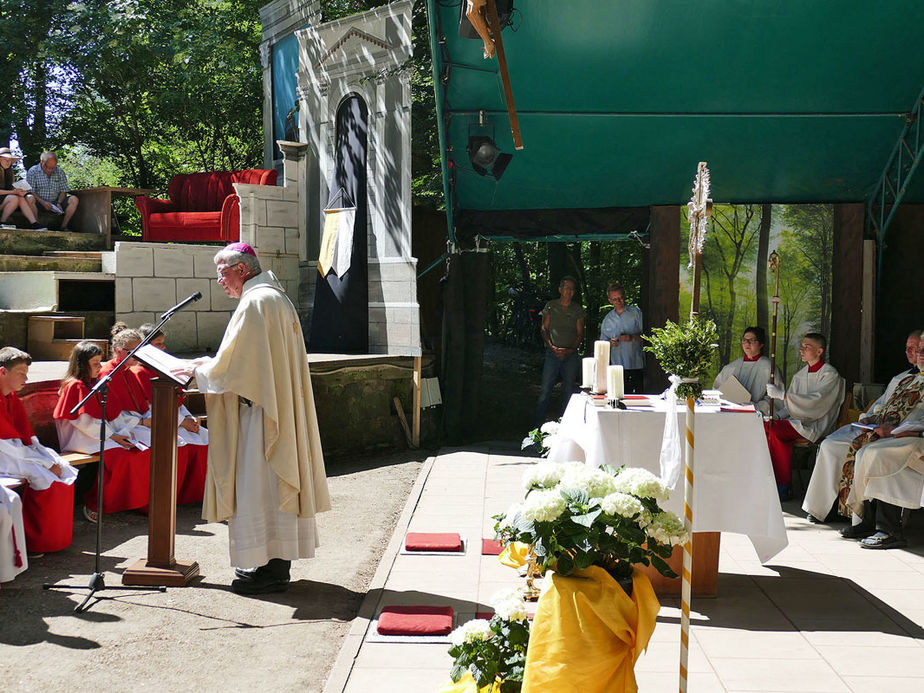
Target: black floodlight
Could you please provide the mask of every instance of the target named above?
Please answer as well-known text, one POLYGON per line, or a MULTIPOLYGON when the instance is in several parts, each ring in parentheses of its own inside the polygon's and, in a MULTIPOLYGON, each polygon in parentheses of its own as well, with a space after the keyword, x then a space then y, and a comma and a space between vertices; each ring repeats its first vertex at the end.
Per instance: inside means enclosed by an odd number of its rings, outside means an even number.
POLYGON ((492 138, 485 136, 470 136, 467 150, 472 166, 476 173, 483 176, 490 175, 496 180, 500 179, 512 159, 512 155, 501 152, 492 138))

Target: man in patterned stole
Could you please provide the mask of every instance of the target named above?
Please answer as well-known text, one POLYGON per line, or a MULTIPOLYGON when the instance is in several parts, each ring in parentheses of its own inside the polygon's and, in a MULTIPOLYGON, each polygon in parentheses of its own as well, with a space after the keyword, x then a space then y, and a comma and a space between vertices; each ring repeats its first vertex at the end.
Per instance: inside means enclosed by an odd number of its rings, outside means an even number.
MULTIPOLYGON (((832 507, 838 495, 844 462, 850 444, 863 430, 852 424, 847 424, 827 436, 822 443, 818 451, 813 472, 807 488, 802 508, 807 514, 810 521, 823 522, 832 511, 832 507)), ((904 370, 891 379, 882 395, 868 407, 867 411, 860 416, 859 423, 875 426, 883 421, 882 416, 885 408, 899 384, 909 376, 919 373, 917 365, 918 358, 917 351, 920 342, 921 330, 915 330, 909 334, 906 340, 905 354, 911 368, 904 370)))
MULTIPOLYGON (((854 479, 854 471, 857 454, 864 446, 879 440, 892 437, 893 430, 900 424, 924 420, 924 399, 921 394, 924 389, 924 376, 920 372, 907 374, 896 386, 883 408, 869 423, 875 425, 875 429, 862 431, 847 444, 841 461, 836 490, 839 515, 850 516, 851 512, 848 506, 848 499, 854 479)), ((849 539, 864 539, 875 533, 875 522, 862 522, 860 517, 855 514, 853 524, 841 531, 842 536, 849 539)), ((821 446, 838 446, 843 450, 845 442, 833 440, 831 442, 825 441, 821 446)), ((918 348, 918 367, 924 366, 924 350, 918 348)), ((819 474, 825 474, 823 469, 819 474)))

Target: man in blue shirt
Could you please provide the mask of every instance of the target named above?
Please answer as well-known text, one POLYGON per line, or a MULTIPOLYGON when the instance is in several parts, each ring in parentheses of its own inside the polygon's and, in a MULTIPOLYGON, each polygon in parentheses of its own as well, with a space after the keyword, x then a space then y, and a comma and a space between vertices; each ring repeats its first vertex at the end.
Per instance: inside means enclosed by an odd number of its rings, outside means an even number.
POLYGON ((48 211, 58 214, 63 214, 60 231, 70 231, 69 224, 71 219, 76 211, 79 201, 77 197, 69 194, 70 190, 65 172, 57 165, 57 155, 51 151, 46 151, 41 154, 40 163, 33 166, 27 171, 26 180, 32 187, 38 205, 48 211))
POLYGON ((642 393, 644 388, 644 361, 642 340, 643 322, 641 310, 637 306, 626 305, 625 290, 617 283, 612 283, 607 288, 608 301, 614 308, 604 317, 601 327, 600 340, 610 340, 610 365, 622 365, 624 369, 624 385, 625 393, 642 393))

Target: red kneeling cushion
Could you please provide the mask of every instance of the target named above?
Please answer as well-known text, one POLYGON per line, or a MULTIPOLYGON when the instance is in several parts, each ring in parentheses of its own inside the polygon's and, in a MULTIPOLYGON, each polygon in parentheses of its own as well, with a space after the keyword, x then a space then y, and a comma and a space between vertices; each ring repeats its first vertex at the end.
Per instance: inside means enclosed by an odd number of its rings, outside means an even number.
POLYGON ((446 635, 452 631, 453 615, 453 607, 425 606, 390 606, 384 608, 379 616, 377 630, 380 635, 446 635))
POLYGON ((482 539, 482 555, 497 556, 503 552, 504 546, 492 539, 482 539))
POLYGON ((462 551, 462 542, 459 533, 408 533, 406 536, 405 549, 408 551, 425 551, 458 552, 462 551))

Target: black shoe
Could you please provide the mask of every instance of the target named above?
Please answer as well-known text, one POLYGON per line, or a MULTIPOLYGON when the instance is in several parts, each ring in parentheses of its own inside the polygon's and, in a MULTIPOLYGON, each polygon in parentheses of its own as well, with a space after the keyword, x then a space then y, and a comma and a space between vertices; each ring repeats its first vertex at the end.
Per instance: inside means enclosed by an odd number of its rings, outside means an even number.
POLYGON ((810 523, 815 524, 823 524, 825 523, 821 520, 815 517, 810 513, 806 513, 806 518, 810 523))
POLYGON ((872 549, 885 549, 902 548, 907 546, 907 542, 901 535, 890 535, 879 531, 869 537, 864 539, 860 542, 861 548, 872 549))
POLYGON ((287 591, 289 584, 289 580, 275 578, 264 573, 256 572, 253 578, 247 579, 236 579, 232 581, 231 588, 235 593, 243 595, 255 595, 275 593, 279 593, 287 591))
POLYGON ((778 484, 778 490, 779 498, 781 502, 787 501, 792 499, 793 493, 792 486, 788 484, 778 484))
POLYGON ((870 537, 876 533, 875 527, 861 523, 857 525, 851 525, 840 530, 841 538, 850 539, 856 539, 861 540, 870 537))

